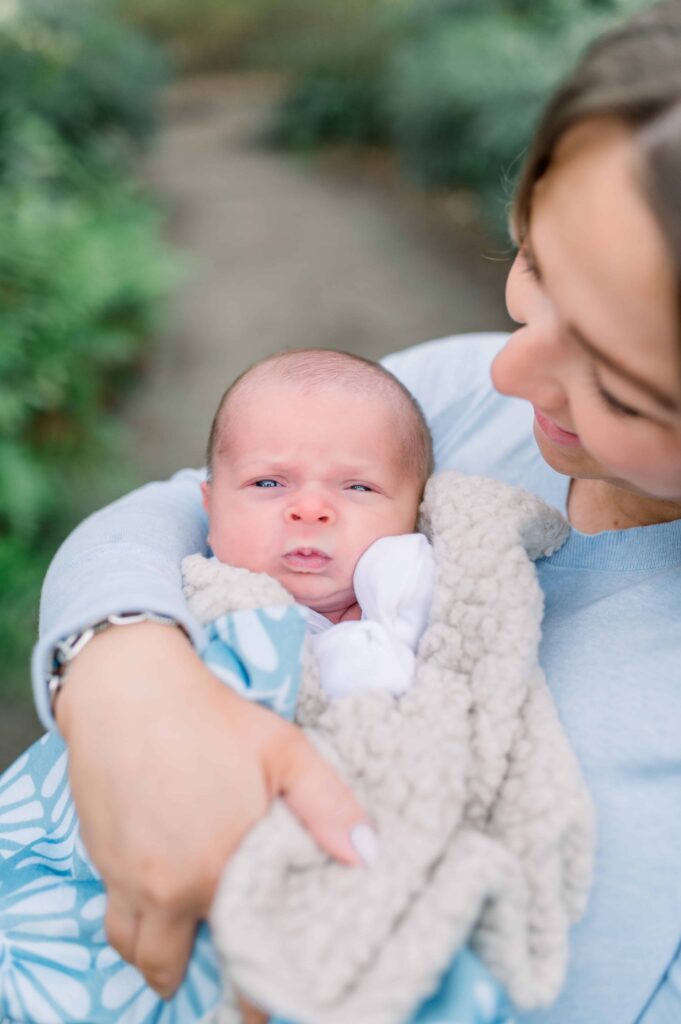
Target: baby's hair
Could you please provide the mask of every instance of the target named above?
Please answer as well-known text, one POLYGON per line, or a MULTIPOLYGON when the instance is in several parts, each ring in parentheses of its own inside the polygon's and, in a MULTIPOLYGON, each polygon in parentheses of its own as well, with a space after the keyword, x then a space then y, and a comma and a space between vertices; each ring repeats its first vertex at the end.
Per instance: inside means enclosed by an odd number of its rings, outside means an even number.
POLYGON ((305 394, 330 385, 345 387, 356 393, 370 394, 388 402, 393 408, 402 446, 402 454, 406 471, 417 478, 423 487, 433 470, 433 451, 431 434, 420 406, 412 395, 394 375, 379 364, 360 356, 342 351, 313 348, 306 348, 279 352, 256 363, 239 376, 223 394, 211 426, 206 455, 208 478, 212 480, 215 458, 230 442, 229 405, 236 395, 247 394, 250 387, 269 380, 276 380, 297 385, 305 394))

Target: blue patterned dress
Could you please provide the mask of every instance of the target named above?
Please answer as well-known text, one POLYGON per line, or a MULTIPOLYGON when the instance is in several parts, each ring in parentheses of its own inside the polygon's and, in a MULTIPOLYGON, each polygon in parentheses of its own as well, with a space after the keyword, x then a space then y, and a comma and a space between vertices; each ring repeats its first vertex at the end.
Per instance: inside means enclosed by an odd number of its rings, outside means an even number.
MULTIPOLYGON (((68 785, 66 747, 59 734, 50 733, 33 745, 0 778, 0 1024, 197 1024, 219 1003, 221 992, 218 959, 206 924, 200 927, 184 982, 171 1000, 162 1001, 137 970, 122 960, 106 941, 104 924, 106 897, 104 887, 80 840, 77 820, 68 785)), ((237 612, 214 621, 208 629, 208 642, 202 656, 223 682, 289 719, 293 717, 299 680, 299 654, 306 627, 301 611, 296 606, 237 612)), ((480 962, 466 950, 456 958, 437 994, 422 1006, 411 1024, 513 1024, 505 995, 480 962)))

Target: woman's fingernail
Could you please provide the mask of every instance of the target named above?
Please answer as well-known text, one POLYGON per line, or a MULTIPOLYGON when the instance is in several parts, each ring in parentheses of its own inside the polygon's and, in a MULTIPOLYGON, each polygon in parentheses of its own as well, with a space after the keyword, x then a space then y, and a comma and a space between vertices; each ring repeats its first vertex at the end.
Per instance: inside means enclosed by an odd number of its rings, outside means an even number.
POLYGON ((378 857, 378 838, 376 832, 367 822, 354 826, 350 834, 351 843, 356 852, 358 853, 365 865, 370 866, 374 864, 378 857))

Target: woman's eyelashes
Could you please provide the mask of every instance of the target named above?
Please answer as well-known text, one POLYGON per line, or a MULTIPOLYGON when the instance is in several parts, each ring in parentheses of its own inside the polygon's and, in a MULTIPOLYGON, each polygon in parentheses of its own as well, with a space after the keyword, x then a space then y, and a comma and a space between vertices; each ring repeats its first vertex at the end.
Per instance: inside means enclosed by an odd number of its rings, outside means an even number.
POLYGON ((530 250, 524 245, 520 247, 519 252, 521 259, 521 268, 523 272, 528 274, 536 283, 541 283, 541 275, 530 250))
MULTIPOLYGON (((597 374, 596 369, 592 366, 590 372, 592 384, 602 404, 606 406, 608 410, 623 417, 640 418, 644 416, 641 411, 621 401, 604 388, 597 374)), ((521 270, 528 275, 538 284, 542 284, 542 278, 531 251, 524 244, 519 250, 521 261, 521 270)))
POLYGON ((623 417, 636 418, 640 418, 644 415, 638 410, 621 401, 604 388, 598 376, 594 367, 591 367, 591 380, 596 392, 602 403, 612 412, 623 417))

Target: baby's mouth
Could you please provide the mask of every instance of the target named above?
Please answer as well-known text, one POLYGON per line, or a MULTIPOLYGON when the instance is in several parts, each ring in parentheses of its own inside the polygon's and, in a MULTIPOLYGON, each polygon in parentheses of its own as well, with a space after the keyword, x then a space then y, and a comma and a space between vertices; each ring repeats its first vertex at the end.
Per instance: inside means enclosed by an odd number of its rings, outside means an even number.
POLYGON ((283 560, 289 569, 300 572, 318 572, 323 570, 332 561, 331 557, 318 549, 310 547, 299 547, 287 553, 283 556, 283 560))

